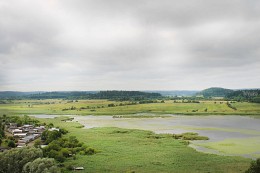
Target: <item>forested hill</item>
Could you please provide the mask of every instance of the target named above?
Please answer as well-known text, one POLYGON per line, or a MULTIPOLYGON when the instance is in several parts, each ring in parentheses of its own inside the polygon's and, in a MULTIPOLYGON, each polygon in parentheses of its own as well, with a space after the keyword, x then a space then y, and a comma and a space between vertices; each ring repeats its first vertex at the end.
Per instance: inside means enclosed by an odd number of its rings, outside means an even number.
POLYGON ((153 99, 162 98, 161 94, 157 93, 152 93, 136 91, 85 91, 74 91, 72 92, 46 92, 27 94, 20 93, 15 95, 13 93, 7 94, 8 93, 3 94, 2 95, 0 91, 0 99, 100 99, 121 100, 138 100, 153 99))
POLYGON ((202 92, 197 93, 197 95, 204 95, 202 96, 208 98, 211 97, 225 97, 229 94, 234 92, 234 90, 222 88, 216 87, 211 87, 213 88, 209 88, 201 91, 202 92))
POLYGON ((230 99, 238 101, 248 101, 258 103, 260 103, 260 89, 253 89, 251 90, 241 90, 235 91, 231 93, 230 93, 225 97, 228 99, 230 99))
POLYGON ((251 89, 235 90, 213 87, 215 88, 209 88, 197 93, 197 95, 203 95, 203 97, 207 98, 218 97, 222 97, 226 99, 227 100, 242 101, 246 101, 251 102, 260 103, 260 89, 251 89))

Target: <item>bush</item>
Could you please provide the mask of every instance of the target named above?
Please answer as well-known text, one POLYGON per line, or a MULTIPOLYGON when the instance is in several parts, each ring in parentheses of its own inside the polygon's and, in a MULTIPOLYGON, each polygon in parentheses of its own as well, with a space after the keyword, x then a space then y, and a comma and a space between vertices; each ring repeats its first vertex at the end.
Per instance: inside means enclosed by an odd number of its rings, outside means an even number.
POLYGON ((74 170, 74 168, 72 164, 68 164, 66 167, 67 170, 74 170))
POLYGON ((9 140, 8 143, 8 147, 15 148, 16 146, 15 142, 13 140, 9 140))
POLYGON ((79 142, 77 138, 74 136, 70 136, 69 138, 65 138, 63 137, 52 141, 47 147, 43 148, 43 152, 45 157, 48 157, 53 158, 59 162, 64 162, 66 158, 71 156, 73 154, 79 153, 83 155, 91 155, 96 153, 95 149, 84 146, 83 143, 79 142))
POLYGON ((84 150, 84 154, 87 155, 92 155, 96 153, 95 149, 91 148, 87 148, 84 150))
POLYGON ((61 172, 59 168, 57 167, 54 159, 48 158, 38 158, 31 162, 28 162, 23 168, 23 173, 42 173, 46 172, 51 173, 59 173, 61 172))
POLYGON ((42 140, 39 139, 35 140, 34 145, 35 148, 40 148, 41 146, 41 141, 42 140))
POLYGON ((175 139, 190 140, 208 140, 209 138, 205 136, 199 136, 198 133, 188 132, 187 133, 177 134, 173 134, 173 136, 175 139))
POLYGON ((245 173, 259 173, 260 171, 260 159, 259 157, 256 161, 252 161, 250 167, 245 173))

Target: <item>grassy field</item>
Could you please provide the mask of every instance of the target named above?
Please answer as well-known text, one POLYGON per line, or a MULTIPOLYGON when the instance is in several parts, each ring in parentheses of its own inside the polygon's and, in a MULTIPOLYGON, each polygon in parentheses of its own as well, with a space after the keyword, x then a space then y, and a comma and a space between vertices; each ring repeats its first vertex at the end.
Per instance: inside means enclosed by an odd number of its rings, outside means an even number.
POLYGON ((86 169, 81 172, 129 172, 152 172, 156 173, 161 172, 175 172, 179 173, 192 172, 208 172, 212 173, 217 172, 219 173, 224 172, 232 173, 243 172, 248 168, 251 160, 239 157, 231 157, 200 153, 189 147, 185 141, 177 140, 169 135, 156 135, 150 131, 134 130, 115 128, 103 128, 85 129, 79 128, 81 124, 74 122, 67 122, 61 121, 62 117, 58 118, 52 119, 39 119, 41 122, 52 123, 57 126, 65 128, 69 130, 69 135, 75 136, 82 142, 99 151, 97 154, 90 156, 77 155, 77 160, 69 160, 64 164, 71 164, 74 166, 82 166, 86 169))
POLYGON ((0 104, 0 114, 59 114, 63 115, 67 114, 72 115, 117 115, 128 114, 143 113, 166 114, 171 114, 204 115, 260 115, 260 104, 243 102, 244 103, 232 103, 232 106, 236 108, 235 110, 227 106, 226 102, 214 101, 202 101, 199 103, 175 103, 171 100, 167 101, 164 103, 154 103, 146 104, 128 105, 120 106, 119 107, 120 103, 125 104, 129 102, 119 102, 103 100, 80 100, 76 102, 72 102, 67 100, 16 100, 9 102, 6 104, 0 104), (113 104, 117 105, 114 107, 108 107, 108 104, 113 104))

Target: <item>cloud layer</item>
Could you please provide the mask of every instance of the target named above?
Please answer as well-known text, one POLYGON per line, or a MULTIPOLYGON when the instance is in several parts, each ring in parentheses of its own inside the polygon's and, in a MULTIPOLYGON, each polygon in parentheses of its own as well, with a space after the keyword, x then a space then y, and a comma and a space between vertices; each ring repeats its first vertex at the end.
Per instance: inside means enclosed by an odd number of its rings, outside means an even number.
POLYGON ((227 1, 223 0, 214 1, 188 0, 179 1, 175 0, 109 0, 72 0, 44 0, 40 1, 24 0, 0 0, 0 90, 18 90, 22 91, 41 90, 105 90, 109 89, 140 90, 202 89, 213 86, 218 86, 230 88, 259 88, 260 80, 260 2, 256 0, 231 0, 227 1))

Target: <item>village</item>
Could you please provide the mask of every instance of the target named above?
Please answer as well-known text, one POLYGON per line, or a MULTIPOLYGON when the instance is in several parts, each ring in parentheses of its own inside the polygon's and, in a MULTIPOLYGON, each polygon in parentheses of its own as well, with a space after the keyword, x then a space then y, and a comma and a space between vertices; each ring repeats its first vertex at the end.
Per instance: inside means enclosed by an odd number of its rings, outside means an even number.
MULTIPOLYGON (((13 138, 12 141, 15 141, 15 145, 12 147, 9 146, 7 147, 0 146, 0 152, 3 152, 11 149, 12 148, 22 148, 28 146, 34 146, 35 142, 35 140, 40 139, 44 132, 45 131, 58 131, 62 133, 62 129, 47 126, 43 125, 33 125, 29 124, 19 125, 16 123, 12 123, 14 122, 5 124, 4 129, 6 137, 11 138, 13 138)), ((71 169, 77 171, 84 170, 84 167, 80 166, 72 166, 71 169)), ((49 145, 39 145, 41 149, 49 145)), ((71 157, 75 154, 67 154, 71 157)))
MULTIPOLYGON (((28 145, 37 139, 41 137, 42 133, 46 130, 46 127, 44 126, 38 126, 36 127, 33 125, 26 124, 19 127, 18 128, 17 123, 8 123, 10 124, 6 125, 6 130, 8 134, 6 135, 13 136, 16 140, 14 141, 18 141, 16 143, 16 147, 19 148, 24 147, 28 145)), ((59 129, 57 128, 48 128, 49 132, 50 131, 56 130, 59 131, 59 129)), ((41 145, 41 147, 45 147, 45 145, 41 145)))

